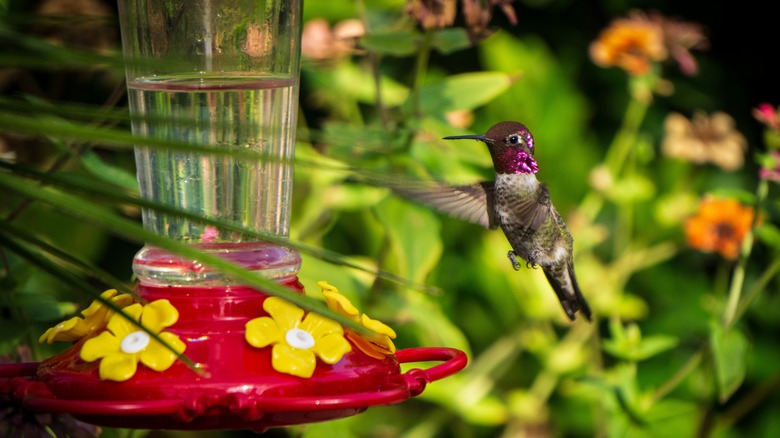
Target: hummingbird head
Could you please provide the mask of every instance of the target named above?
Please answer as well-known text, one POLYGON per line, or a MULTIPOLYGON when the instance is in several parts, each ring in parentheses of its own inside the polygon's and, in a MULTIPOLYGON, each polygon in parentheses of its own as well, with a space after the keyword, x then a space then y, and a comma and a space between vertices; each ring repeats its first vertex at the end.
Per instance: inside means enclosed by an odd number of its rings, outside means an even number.
POLYGON ((538 170, 538 166, 533 156, 535 149, 533 136, 526 126, 518 122, 504 121, 494 125, 483 135, 469 135, 444 137, 444 139, 473 139, 485 142, 489 150, 497 173, 508 174, 535 174, 538 170))

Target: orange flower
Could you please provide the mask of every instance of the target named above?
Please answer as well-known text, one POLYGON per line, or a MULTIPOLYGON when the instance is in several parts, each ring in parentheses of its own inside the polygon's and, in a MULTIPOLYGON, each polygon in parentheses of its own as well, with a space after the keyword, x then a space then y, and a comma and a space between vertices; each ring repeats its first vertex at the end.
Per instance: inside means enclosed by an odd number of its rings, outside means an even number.
POLYGON ((727 259, 734 260, 739 254, 742 242, 752 225, 755 213, 752 208, 744 206, 734 199, 717 199, 708 197, 701 201, 697 214, 686 221, 685 230, 688 246, 706 252, 717 252, 727 259))
POLYGON ((634 11, 629 18, 620 18, 613 21, 610 26, 601 33, 598 39, 590 45, 590 58, 598 65, 605 67, 617 66, 625 70, 632 75, 641 75, 650 72, 652 63, 665 60, 668 55, 664 43, 663 28, 657 23, 650 20, 643 14, 634 11))

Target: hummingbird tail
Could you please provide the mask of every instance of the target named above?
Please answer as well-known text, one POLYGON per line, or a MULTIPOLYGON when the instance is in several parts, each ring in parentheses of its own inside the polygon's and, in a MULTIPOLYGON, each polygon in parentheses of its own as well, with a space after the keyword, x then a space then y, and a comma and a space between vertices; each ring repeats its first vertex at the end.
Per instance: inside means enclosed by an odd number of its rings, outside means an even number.
POLYGON ((591 322, 591 310, 578 285, 574 272, 573 265, 569 263, 564 273, 564 282, 544 270, 546 277, 554 290, 566 314, 571 321, 576 320, 576 311, 581 311, 588 321, 591 322))

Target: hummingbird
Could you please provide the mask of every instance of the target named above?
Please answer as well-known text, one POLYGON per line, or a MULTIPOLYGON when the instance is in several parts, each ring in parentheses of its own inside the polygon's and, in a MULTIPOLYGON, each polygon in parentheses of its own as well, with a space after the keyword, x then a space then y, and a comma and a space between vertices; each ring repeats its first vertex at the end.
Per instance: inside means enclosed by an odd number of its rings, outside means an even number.
POLYGON ((577 283, 573 263, 573 239, 561 216, 552 203, 547 186, 537 179, 538 164, 534 158, 535 146, 534 139, 528 128, 519 122, 505 121, 494 125, 483 135, 464 135, 443 137, 447 140, 474 139, 485 143, 491 156, 495 171, 495 180, 460 186, 439 185, 422 187, 409 185, 393 188, 400 195, 430 206, 448 215, 493 229, 500 227, 512 248, 507 255, 515 271, 522 268, 521 259, 530 267, 540 266, 570 320, 575 321, 578 310, 590 321, 592 313, 577 283))

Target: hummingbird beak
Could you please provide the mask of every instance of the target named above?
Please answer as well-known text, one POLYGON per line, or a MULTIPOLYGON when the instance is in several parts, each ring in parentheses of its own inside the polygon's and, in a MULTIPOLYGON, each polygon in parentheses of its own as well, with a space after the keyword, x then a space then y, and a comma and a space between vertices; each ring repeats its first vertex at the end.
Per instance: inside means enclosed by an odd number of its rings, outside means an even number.
POLYGON ((450 140, 469 139, 478 140, 486 143, 489 142, 489 138, 484 135, 460 135, 458 136, 451 136, 443 137, 444 140, 450 140))

